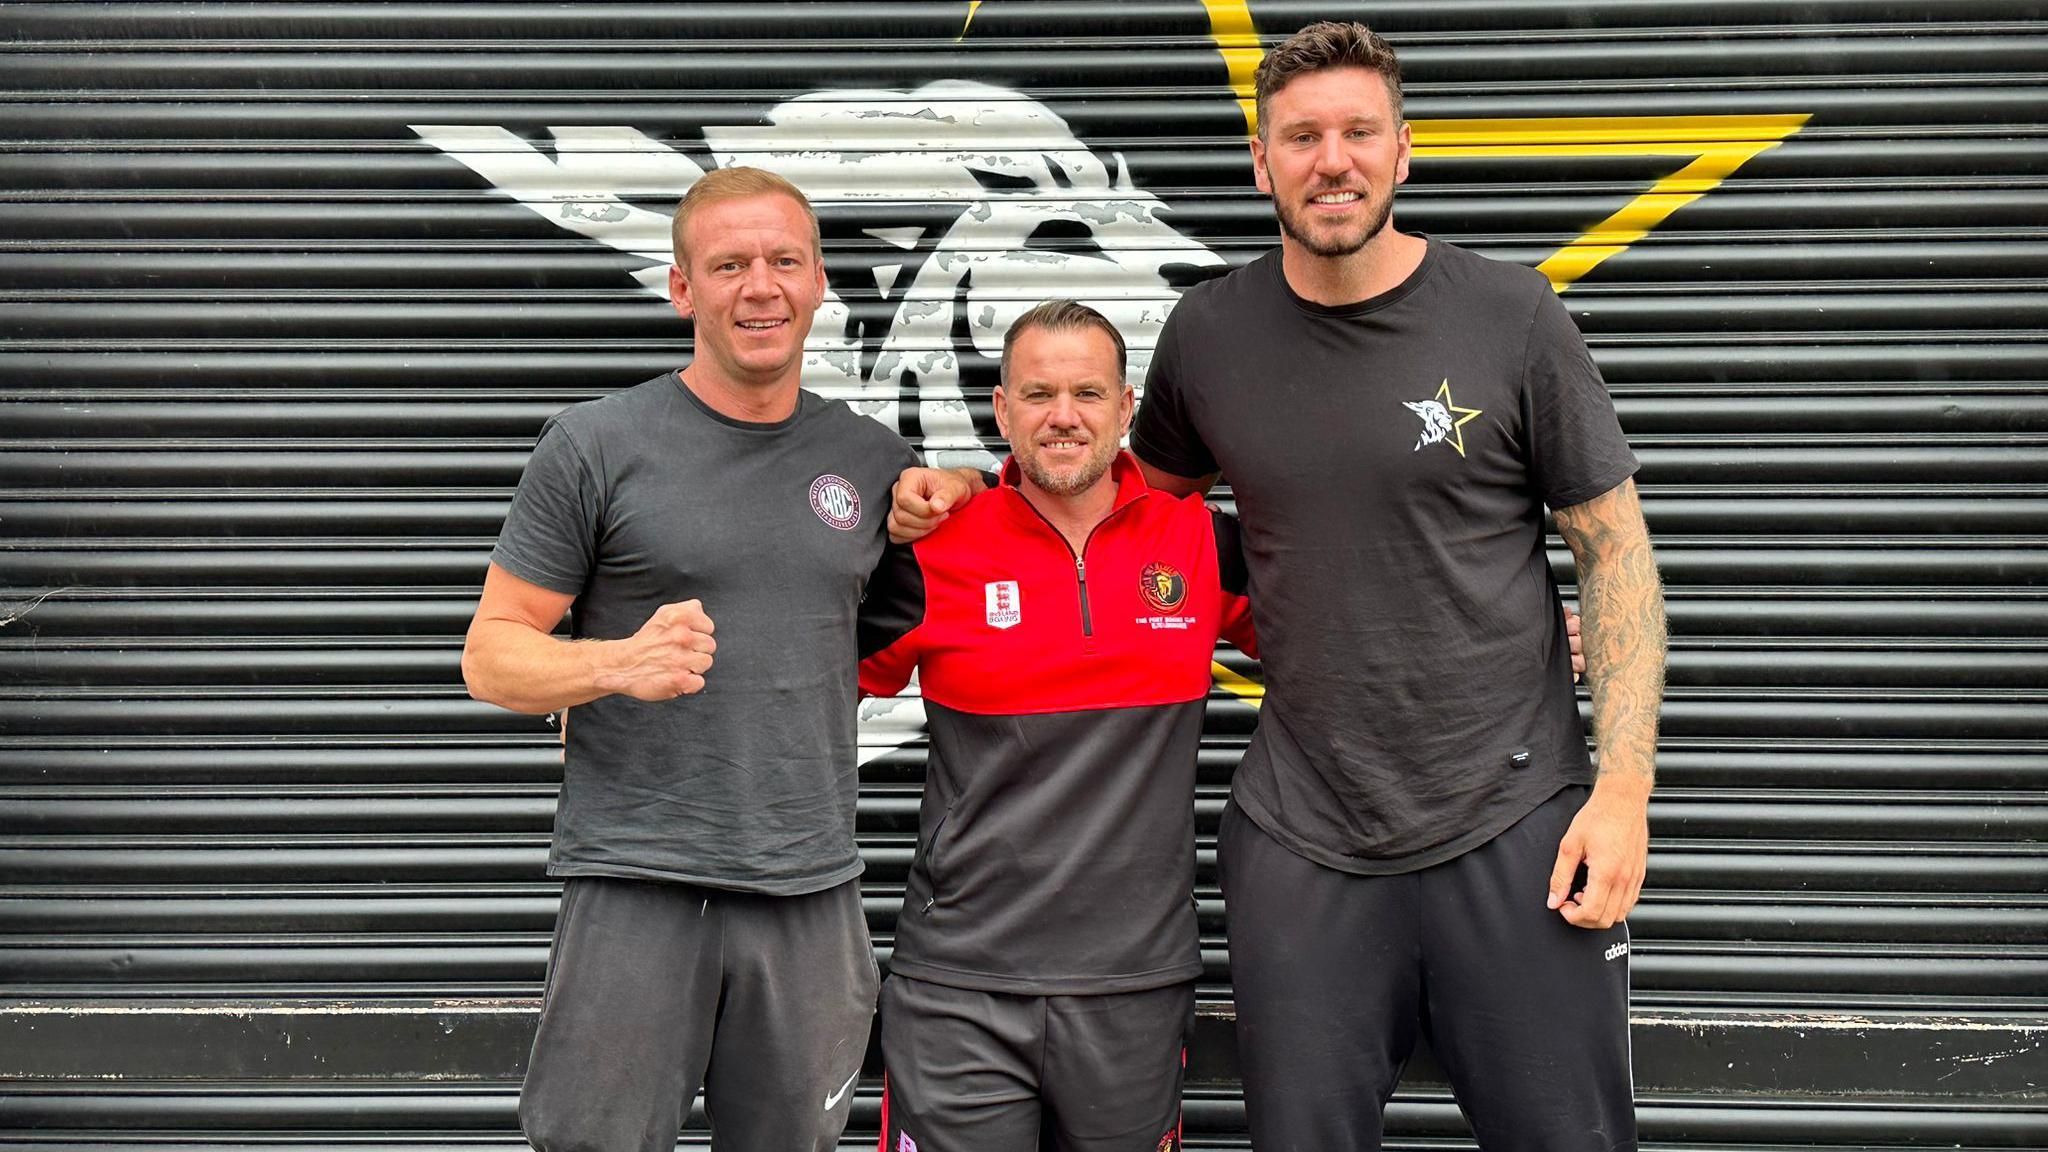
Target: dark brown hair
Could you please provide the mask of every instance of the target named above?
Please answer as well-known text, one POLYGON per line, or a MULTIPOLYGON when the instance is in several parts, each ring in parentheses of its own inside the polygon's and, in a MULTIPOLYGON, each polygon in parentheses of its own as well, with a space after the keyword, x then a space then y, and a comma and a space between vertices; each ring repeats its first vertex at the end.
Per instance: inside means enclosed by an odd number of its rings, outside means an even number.
POLYGON ((1379 74, 1386 84, 1396 125, 1403 119, 1403 104, 1399 64, 1391 45, 1363 23, 1323 21, 1305 27, 1266 54, 1255 72, 1255 93, 1260 135, 1264 137, 1269 99, 1299 76, 1332 69, 1354 67, 1379 74))
POLYGON ((1126 347, 1123 337, 1113 323, 1097 310, 1072 299, 1046 299, 1017 318, 1005 333, 1000 377, 1005 385, 1008 381, 1010 353, 1020 336, 1032 330, 1042 330, 1054 332, 1094 329, 1106 333, 1116 350, 1116 376, 1120 384, 1126 381, 1126 347))

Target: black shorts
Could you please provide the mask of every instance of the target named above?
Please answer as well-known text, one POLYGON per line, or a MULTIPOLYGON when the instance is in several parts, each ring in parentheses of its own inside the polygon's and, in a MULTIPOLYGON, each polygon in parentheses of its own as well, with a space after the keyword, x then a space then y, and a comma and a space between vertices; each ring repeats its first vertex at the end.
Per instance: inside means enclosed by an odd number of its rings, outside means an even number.
POLYGON ((1491 842, 1449 861, 1410 873, 1366 877, 1322 867, 1282 847, 1235 807, 1227 808, 1219 836, 1240 1061, 1253 1145, 1258 1148, 1373 1149, 1381 1147, 1383 1110, 1419 1035, 1427 1037, 1481 1146, 1491 1152, 1633 1149, 1636 1145, 1628 1024, 1628 936, 1625 924, 1601 931, 1574 927, 1545 903, 1560 840, 1589 791, 1576 785, 1561 791, 1491 842))
POLYGON ((881 994, 881 1043, 886 1071, 882 1152, 1037 1152, 1042 1147, 1070 1152, 1179 1152, 1180 1098, 1187 1035, 1195 1004, 1192 981, 1152 990, 1094 995, 1032 996, 966 990, 891 974, 881 994))
POLYGON ((813 895, 771 896, 604 877, 577 877, 566 885, 549 964, 545 1000, 519 1104, 521 1128, 539 1152, 674 1152, 677 1136, 701 1085, 720 1152, 824 1152, 835 1147, 847 1121, 871 1025, 878 981, 856 880, 813 895))

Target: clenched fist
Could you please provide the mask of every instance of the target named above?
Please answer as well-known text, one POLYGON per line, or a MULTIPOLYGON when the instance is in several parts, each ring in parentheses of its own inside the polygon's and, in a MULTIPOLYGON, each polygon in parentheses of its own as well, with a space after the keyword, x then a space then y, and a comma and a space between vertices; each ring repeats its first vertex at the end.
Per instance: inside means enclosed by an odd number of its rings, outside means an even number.
POLYGON ((942 469, 911 467, 903 471, 894 487, 887 525, 892 542, 900 544, 913 543, 934 531, 952 511, 968 502, 982 486, 979 474, 969 469, 942 469))
POLYGON ((607 692, 625 695, 644 701, 662 701, 702 691, 715 651, 714 624, 696 599, 661 606, 632 637, 606 645, 597 676, 597 686, 607 692))

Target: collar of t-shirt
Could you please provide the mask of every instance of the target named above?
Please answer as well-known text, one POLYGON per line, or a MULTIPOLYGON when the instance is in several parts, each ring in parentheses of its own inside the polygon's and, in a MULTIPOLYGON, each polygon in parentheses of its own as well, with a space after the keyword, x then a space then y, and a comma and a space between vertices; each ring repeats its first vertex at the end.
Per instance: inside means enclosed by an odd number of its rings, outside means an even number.
POLYGON ((802 418, 811 406, 813 397, 805 390, 799 389, 797 402, 790 415, 778 421, 766 422, 747 421, 718 412, 693 391, 683 379, 683 369, 676 369, 669 374, 669 378, 679 392, 706 417, 722 425, 744 432, 775 433, 787 430, 802 418))
POLYGON ((1414 271, 1401 282, 1388 290, 1363 300, 1335 305, 1326 305, 1311 301, 1299 295, 1286 280, 1282 261, 1276 249, 1271 259, 1272 275, 1282 291, 1298 309, 1312 316, 1350 318, 1374 312, 1397 303, 1419 289, 1429 277, 1437 263, 1440 243, 1427 235, 1417 233, 1427 243, 1423 258, 1414 271))

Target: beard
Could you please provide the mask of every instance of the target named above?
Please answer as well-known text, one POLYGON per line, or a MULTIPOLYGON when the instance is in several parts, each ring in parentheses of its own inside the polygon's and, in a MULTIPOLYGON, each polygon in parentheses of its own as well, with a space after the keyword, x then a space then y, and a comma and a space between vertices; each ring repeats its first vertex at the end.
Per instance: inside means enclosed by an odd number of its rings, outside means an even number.
MULTIPOLYGON (((1386 228, 1390 220, 1393 201, 1391 188, 1386 197, 1375 202, 1368 191, 1363 192, 1367 214, 1359 224, 1346 226, 1325 226, 1318 237, 1306 217, 1307 210, 1299 205, 1289 204, 1276 195, 1273 200, 1280 227, 1284 234, 1316 257, 1338 258, 1352 255, 1360 251, 1386 228)), ((1336 189, 1323 189, 1308 195, 1317 195, 1336 189)))
POLYGON ((1063 473, 1053 471, 1041 462, 1036 452, 1018 454, 1020 470, 1034 486, 1050 494, 1061 496, 1074 496, 1091 489, 1109 470, 1115 457, 1116 445, 1113 440, 1106 445, 1097 444, 1087 459, 1070 471, 1063 473))

